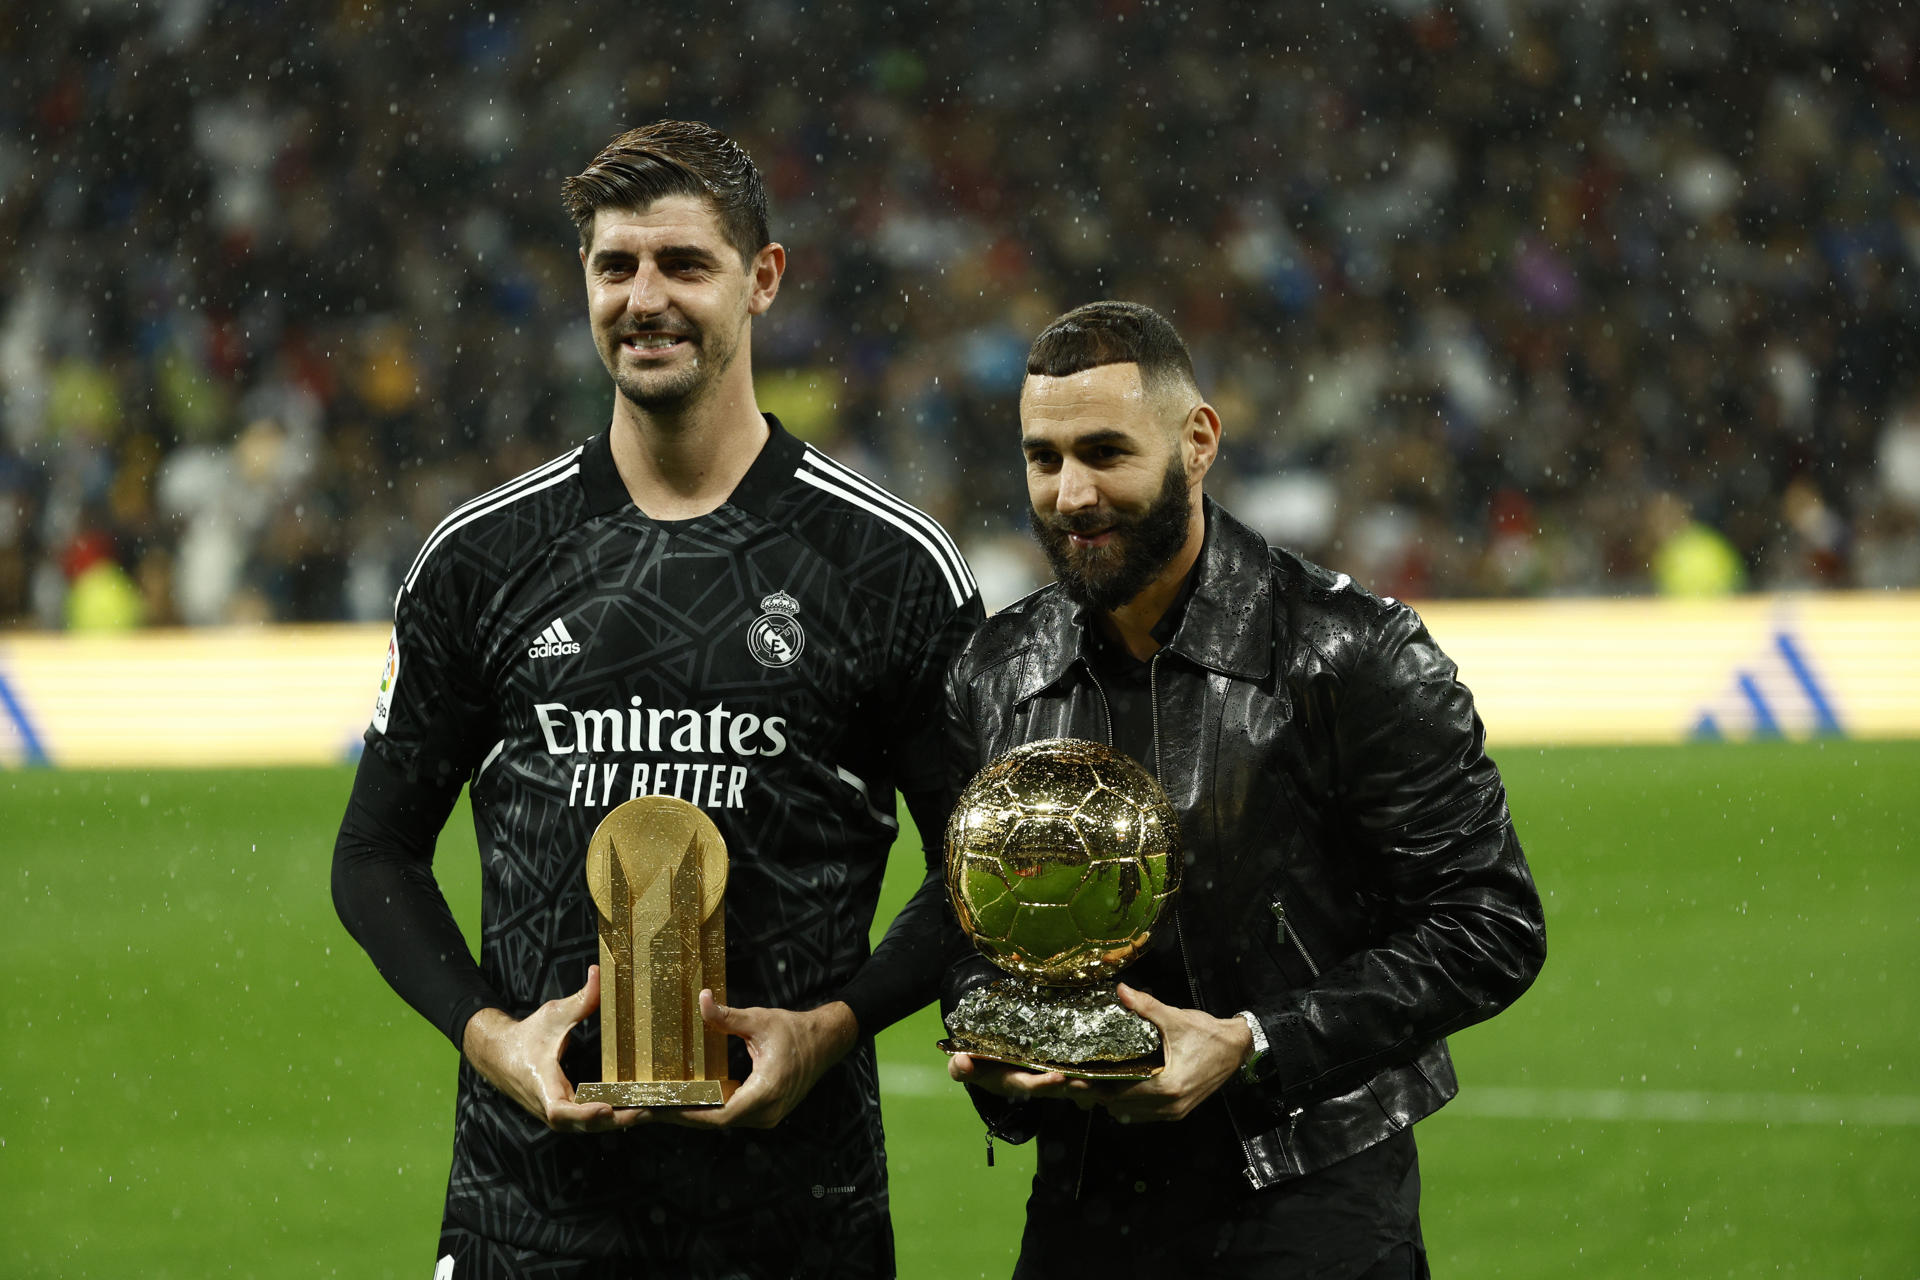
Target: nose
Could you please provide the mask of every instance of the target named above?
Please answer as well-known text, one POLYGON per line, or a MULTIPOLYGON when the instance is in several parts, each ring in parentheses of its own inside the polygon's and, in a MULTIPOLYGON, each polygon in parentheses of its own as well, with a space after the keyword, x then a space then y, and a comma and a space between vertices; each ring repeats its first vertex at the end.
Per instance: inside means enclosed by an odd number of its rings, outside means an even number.
POLYGON ((627 306, 629 312, 640 315, 650 315, 664 309, 665 303, 660 273, 647 264, 643 262, 635 271, 630 285, 627 306))
POLYGON ((1099 497, 1092 470, 1069 458, 1061 466, 1055 504, 1057 510, 1063 514, 1069 514, 1090 508, 1098 505, 1099 497))

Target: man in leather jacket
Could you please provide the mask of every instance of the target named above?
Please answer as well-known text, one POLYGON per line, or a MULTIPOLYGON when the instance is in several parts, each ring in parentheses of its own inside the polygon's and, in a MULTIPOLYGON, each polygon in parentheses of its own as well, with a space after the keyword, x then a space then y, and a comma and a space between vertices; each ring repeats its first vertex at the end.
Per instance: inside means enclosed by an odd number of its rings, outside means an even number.
MULTIPOLYGON (((1418 1217, 1419 1175, 1411 1128, 1458 1091, 1444 1036, 1495 1014, 1527 989, 1545 958, 1543 914, 1468 692, 1413 610, 1271 546, 1202 493, 1222 425, 1197 388, 1186 347, 1166 319, 1138 304, 1102 302, 1059 317, 1033 343, 1019 408, 1034 531, 1060 580, 987 620, 948 678, 955 768, 964 776, 1020 743, 1061 735, 1105 741, 1142 762, 1163 784, 1181 820, 1185 883, 1119 990, 1122 1001, 1160 1027, 1167 1065, 1157 1078, 1131 1084, 1095 1083, 954 1054, 949 1073, 967 1083, 993 1135, 1041 1144, 1017 1277, 1160 1275, 1376 1277, 1427 1275, 1418 1217)), ((947 1005, 996 971, 976 957, 949 974, 947 1005)))

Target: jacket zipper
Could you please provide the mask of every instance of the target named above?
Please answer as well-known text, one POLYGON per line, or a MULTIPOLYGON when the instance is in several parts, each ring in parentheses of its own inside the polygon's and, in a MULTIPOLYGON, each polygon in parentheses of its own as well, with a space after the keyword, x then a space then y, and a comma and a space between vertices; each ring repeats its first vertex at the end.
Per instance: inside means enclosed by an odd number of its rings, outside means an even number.
MULTIPOLYGON (((1284 902, 1276 896, 1271 906, 1276 929, 1301 957, 1308 969, 1311 977, 1317 980, 1321 972, 1297 931, 1289 927, 1284 902)), ((1304 1107, 1294 1107, 1289 1110, 1288 1117, 1287 1142, 1289 1146, 1294 1144, 1298 1123, 1304 1112, 1304 1107)))
MULTIPOLYGON (((1204 1009, 1201 995, 1190 952, 1185 940, 1184 918, 1180 908, 1180 899, 1176 897, 1173 915, 1182 963, 1194 1008, 1204 1009)), ((1163 774, 1161 758, 1157 690, 1157 664, 1160 654, 1157 650, 1149 662, 1149 694, 1154 774, 1157 781, 1163 774)), ((1221 1102, 1235 1136, 1246 1158, 1245 1175, 1256 1190, 1260 1185, 1256 1172, 1256 1156, 1251 1141, 1245 1136, 1227 1100, 1223 1095, 1221 1102)))
POLYGON ((1271 908, 1276 924, 1276 928, 1293 947, 1307 966, 1312 977, 1316 979, 1320 976, 1321 970, 1306 948, 1297 931, 1289 928, 1284 903, 1276 898, 1271 908))

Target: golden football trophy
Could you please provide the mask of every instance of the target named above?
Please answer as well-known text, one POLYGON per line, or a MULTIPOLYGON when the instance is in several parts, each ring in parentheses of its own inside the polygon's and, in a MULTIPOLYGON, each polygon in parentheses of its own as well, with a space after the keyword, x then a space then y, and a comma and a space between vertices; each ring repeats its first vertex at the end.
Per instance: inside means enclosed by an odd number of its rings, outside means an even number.
POLYGON ((960 795, 946 831, 946 879, 960 925, 983 954, 1007 973, 964 996, 949 1018, 943 1049, 1034 1069, 1092 1078, 1138 1079, 1157 1073, 1162 1049, 1158 1028, 1120 1005, 1110 983, 1146 947, 1155 919, 1178 888, 1182 865, 1178 821, 1162 788, 1138 763, 1096 742, 1056 737, 1022 745, 983 768, 960 795))
POLYGON ((725 1001, 725 933, 723 899, 728 867, 726 844, 711 820, 696 806, 671 797, 647 796, 625 802, 608 813, 591 838, 585 868, 599 926, 602 1081, 582 1083, 574 1092, 579 1102, 607 1102, 616 1107, 722 1105, 739 1085, 727 1077, 726 1035, 702 1022, 697 1000, 701 988, 711 988, 717 1001, 725 1001))

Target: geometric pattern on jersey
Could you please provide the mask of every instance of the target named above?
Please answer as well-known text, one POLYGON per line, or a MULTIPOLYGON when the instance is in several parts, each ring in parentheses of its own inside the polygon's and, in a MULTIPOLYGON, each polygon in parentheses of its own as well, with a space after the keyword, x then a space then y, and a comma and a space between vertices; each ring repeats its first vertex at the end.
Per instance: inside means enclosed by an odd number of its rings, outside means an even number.
MULTIPOLYGON (((456 509, 426 540, 395 602, 397 665, 385 731, 369 730, 369 747, 415 775, 468 780, 482 867, 482 970, 516 1016, 578 988, 599 947, 582 865, 590 833, 609 809, 637 794, 675 794, 704 808, 728 842, 728 1003, 805 1009, 834 996, 868 957, 867 935, 895 828, 893 793, 945 785, 938 752, 942 676, 979 614, 977 590, 961 556, 938 524, 867 479, 795 439, 770 417, 768 442, 725 505, 690 521, 654 522, 631 504, 604 435, 456 509), (752 640, 777 613, 781 666, 752 640)), ((751 1134, 646 1126, 608 1135, 554 1135, 466 1068, 461 1068, 447 1219, 496 1241, 555 1255, 636 1257, 686 1272, 702 1241, 753 1205, 801 1224, 824 1209, 875 1240, 888 1230, 878 1092, 870 1041, 848 1055, 775 1130, 751 1134)), ((575 1082, 600 1078, 597 1018, 578 1027, 563 1065, 575 1082)), ((735 1079, 749 1068, 740 1041, 730 1040, 735 1079)))

